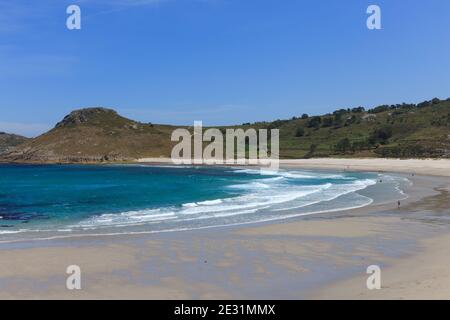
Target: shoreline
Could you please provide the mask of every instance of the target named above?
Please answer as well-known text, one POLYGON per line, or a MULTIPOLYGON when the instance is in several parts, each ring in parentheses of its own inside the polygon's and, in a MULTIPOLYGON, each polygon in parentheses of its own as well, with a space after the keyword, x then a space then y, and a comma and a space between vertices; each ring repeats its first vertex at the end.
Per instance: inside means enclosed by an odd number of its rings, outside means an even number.
MULTIPOLYGON (((395 203, 372 205, 357 209, 252 224, 166 233, 59 239, 25 243, 0 244, 0 298, 11 299, 200 299, 320 299, 345 298, 354 299, 407 297, 416 298, 414 281, 403 280, 402 284, 408 283, 409 287, 384 288, 374 297, 369 297, 361 286, 365 284, 365 269, 368 264, 379 263, 388 280, 406 265, 414 262, 423 276, 427 272, 422 256, 434 258, 439 268, 430 271, 429 276, 433 279, 448 279, 444 271, 446 260, 439 251, 445 250, 445 244, 436 248, 427 244, 449 239, 450 228, 445 224, 422 220, 421 215, 429 211, 437 212, 448 209, 441 198, 441 207, 431 200, 443 194, 438 188, 449 188, 449 179, 419 175, 411 178, 414 183, 407 192, 409 197, 402 202, 402 209, 398 210, 395 203), (65 268, 73 263, 81 266, 83 273, 83 289, 77 292, 65 290, 65 268)), ((443 297, 450 299, 446 291, 431 288, 443 297)), ((411 273, 412 278, 419 274, 411 273)))
MULTIPOLYGON (((409 159, 387 158, 313 158, 309 159, 279 159, 280 168, 291 169, 315 169, 363 172, 380 172, 416 174, 435 176, 446 176, 450 177, 450 159, 409 159)), ((147 165, 162 165, 173 164, 171 158, 144 158, 132 163, 147 165)), ((252 167, 249 165, 241 165, 244 167, 252 167)), ((225 164, 217 166, 227 166, 225 164)))
MULTIPOLYGON (((279 159, 280 168, 303 169, 314 169, 333 170, 363 172, 365 171, 374 172, 382 172, 416 174, 435 176, 445 176, 450 177, 450 159, 435 159, 429 158, 425 159, 413 158, 404 159, 394 158, 313 158, 309 159, 279 159)), ((55 161, 49 162, 2 162, 0 159, 0 164, 35 165, 125 165, 129 164, 154 165, 174 165, 171 159, 162 157, 158 158, 143 158, 132 161, 114 162, 59 162, 55 161)), ((225 164, 211 165, 214 166, 247 167, 260 167, 257 165, 249 165, 225 164)), ((192 164, 192 166, 210 166, 208 165, 200 165, 192 164)))

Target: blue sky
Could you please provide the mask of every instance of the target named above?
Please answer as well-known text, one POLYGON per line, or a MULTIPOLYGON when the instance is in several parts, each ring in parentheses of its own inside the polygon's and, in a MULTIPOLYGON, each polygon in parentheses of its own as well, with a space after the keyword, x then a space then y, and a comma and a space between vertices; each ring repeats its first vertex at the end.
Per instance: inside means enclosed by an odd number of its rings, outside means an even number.
POLYGON ((416 102, 435 97, 446 98, 450 96, 450 0, 413 1, 409 0, 344 0, 79 0, 0 0, 0 130, 34 136, 50 128, 72 109, 93 106, 111 107, 128 117, 145 122, 179 124, 192 124, 194 120, 202 120, 205 125, 222 125, 290 117, 304 113, 319 114, 343 107, 370 106, 387 103, 416 102), (82 12, 82 29, 69 31, 66 27, 66 7, 70 4, 80 5, 82 12), (382 12, 382 30, 371 31, 366 28, 366 9, 371 4, 380 5, 382 12))

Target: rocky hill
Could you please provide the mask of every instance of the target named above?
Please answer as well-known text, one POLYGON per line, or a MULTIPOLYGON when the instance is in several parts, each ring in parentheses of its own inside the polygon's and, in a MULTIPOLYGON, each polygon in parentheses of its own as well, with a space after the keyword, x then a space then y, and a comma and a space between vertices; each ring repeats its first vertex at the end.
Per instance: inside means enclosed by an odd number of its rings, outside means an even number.
POLYGON ((12 150, 12 149, 28 140, 28 138, 18 135, 12 134, 8 134, 4 132, 0 132, 0 154, 5 153, 12 150))
POLYGON ((34 139, 27 141, 11 152, 3 156, 3 161, 22 162, 101 162, 128 161, 142 157, 150 157, 169 154, 171 149, 170 136, 171 130, 166 126, 157 126, 137 122, 118 115, 114 110, 102 108, 88 108, 73 111, 60 122, 50 131, 34 139))

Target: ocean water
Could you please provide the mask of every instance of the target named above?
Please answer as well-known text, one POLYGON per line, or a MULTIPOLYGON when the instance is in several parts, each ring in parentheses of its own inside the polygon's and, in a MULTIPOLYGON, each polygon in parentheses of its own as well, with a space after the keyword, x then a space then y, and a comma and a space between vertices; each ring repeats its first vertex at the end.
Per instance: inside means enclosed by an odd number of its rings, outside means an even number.
POLYGON ((265 171, 228 167, 192 167, 120 165, 80 166, 76 165, 0 165, 0 241, 18 237, 28 239, 64 236, 100 234, 145 233, 203 228, 285 219, 297 216, 329 212, 366 206, 374 202, 393 201, 405 197, 401 187, 407 180, 398 177, 373 173, 359 173, 294 170, 265 171))

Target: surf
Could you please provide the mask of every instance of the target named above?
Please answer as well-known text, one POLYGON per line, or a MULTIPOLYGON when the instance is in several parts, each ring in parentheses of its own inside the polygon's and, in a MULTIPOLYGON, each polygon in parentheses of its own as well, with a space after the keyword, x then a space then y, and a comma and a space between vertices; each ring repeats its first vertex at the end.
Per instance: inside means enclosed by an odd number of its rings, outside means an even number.
POLYGON ((350 209, 369 205, 378 199, 381 192, 405 195, 400 185, 403 181, 393 176, 381 176, 386 182, 382 188, 376 184, 381 177, 375 173, 328 172, 308 170, 292 170, 262 171, 254 168, 224 167, 123 166, 67 166, 16 167, 0 166, 4 178, 0 183, 0 214, 3 218, 0 233, 0 239, 36 234, 51 237, 58 233, 76 235, 129 233, 133 234, 187 230, 255 223, 350 209), (21 180, 21 184, 9 189, 8 182, 21 180), (17 199, 12 203, 11 198, 17 199))

